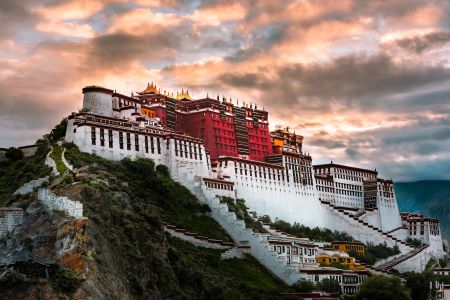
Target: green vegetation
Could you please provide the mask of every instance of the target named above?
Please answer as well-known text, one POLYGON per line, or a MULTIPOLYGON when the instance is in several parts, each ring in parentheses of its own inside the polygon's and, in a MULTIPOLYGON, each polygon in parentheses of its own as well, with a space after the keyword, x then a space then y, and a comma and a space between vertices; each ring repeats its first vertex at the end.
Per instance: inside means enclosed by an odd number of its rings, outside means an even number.
POLYGON ((356 251, 350 251, 348 254, 361 262, 372 265, 378 260, 386 258, 400 253, 398 246, 390 247, 385 244, 387 243, 375 245, 369 242, 365 247, 365 255, 363 256, 359 255, 356 251))
POLYGON ((220 202, 222 203, 226 203, 230 212, 234 212, 235 213, 237 218, 241 220, 244 220, 245 223, 247 228, 251 228, 254 232, 258 232, 263 233, 267 232, 262 226, 261 222, 257 221, 248 213, 247 208, 245 204, 245 200, 241 199, 236 199, 236 202, 233 198, 227 197, 221 197, 220 202))
MULTIPOLYGON (((305 237, 315 241, 322 241, 326 242, 339 241, 355 241, 352 237, 346 233, 342 232, 334 231, 327 229, 322 229, 317 227, 312 229, 306 226, 297 223, 291 224, 282 220, 278 220, 272 223, 268 216, 263 216, 260 220, 265 223, 269 223, 276 229, 298 237, 305 237)), ((356 251, 349 252, 349 255, 362 262, 373 265, 377 260, 386 258, 400 253, 399 248, 395 245, 392 249, 385 244, 374 245, 369 243, 365 247, 365 255, 363 256, 359 255, 356 251)), ((346 268, 339 263, 333 266, 342 269, 346 268)))
MULTIPOLYGON (((405 285, 411 290, 412 300, 427 300, 430 292, 430 282, 437 282, 446 284, 450 284, 450 275, 438 275, 434 274, 431 270, 426 270, 421 273, 409 272, 403 274, 406 280, 405 285)), ((432 294, 436 293, 435 292, 435 288, 433 286, 432 294)))
POLYGON ((304 292, 306 293, 316 291, 320 291, 328 293, 341 293, 341 289, 338 280, 325 278, 322 281, 315 283, 311 281, 304 279, 302 279, 298 281, 291 286, 295 291, 300 292, 304 292))
MULTIPOLYGON (((155 170, 154 161, 147 159, 139 159, 135 161, 124 159, 119 163, 106 160, 96 156, 80 152, 76 146, 66 143, 66 158, 76 168, 86 165, 91 165, 91 172, 106 172, 115 176, 115 184, 107 189, 101 191, 102 196, 117 209, 117 214, 122 214, 128 210, 123 211, 119 203, 110 198, 118 197, 108 194, 118 191, 125 192, 132 202, 139 206, 138 211, 143 212, 155 225, 165 222, 208 237, 230 241, 229 237, 221 227, 212 219, 207 216, 208 207, 199 203, 197 199, 184 187, 167 176, 160 174, 164 168, 158 167, 159 171, 155 170)), ((102 208, 94 209, 96 214, 102 208)), ((86 188, 85 192, 90 190, 86 188)))
POLYGON ((339 283, 337 279, 333 279, 325 278, 317 284, 318 289, 321 291, 328 293, 341 293, 340 283, 339 283))
POLYGON ((87 230, 89 236, 97 243, 91 251, 101 274, 114 272, 111 265, 120 265, 122 280, 134 298, 152 298, 155 294, 164 299, 276 299, 279 293, 289 289, 286 285, 275 278, 251 256, 243 259, 220 260, 220 250, 202 248, 169 236, 163 232, 161 225, 163 221, 212 238, 231 240, 217 223, 206 215, 208 208, 203 205, 185 188, 171 179, 163 166, 156 168, 152 160, 144 159, 131 160, 125 159, 120 162, 112 162, 81 152, 73 144, 66 144, 66 157, 75 167, 90 166, 85 172, 92 177, 84 177, 75 185, 66 183, 58 192, 83 202, 85 214, 90 220, 87 230), (104 240, 104 245, 96 241, 104 240))
POLYGON ((425 267, 425 270, 429 270, 434 268, 434 266, 438 266, 438 261, 434 260, 436 259, 431 258, 427 263, 425 267))
POLYGON ((60 123, 53 128, 50 134, 47 135, 47 137, 50 142, 51 143, 55 143, 59 140, 65 136, 67 125, 67 118, 63 118, 60 123))
POLYGON ((46 155, 50 149, 45 144, 41 144, 37 150, 35 155, 16 161, 0 161, 0 206, 4 206, 13 201, 13 193, 21 186, 31 180, 40 178, 50 174, 50 168, 44 164, 46 155))
POLYGON ((63 149, 59 146, 55 144, 51 147, 53 147, 53 150, 50 156, 55 161, 57 169, 60 174, 62 174, 65 172, 66 168, 63 162, 62 161, 62 155, 63 149))
POLYGON ((66 293, 70 293, 68 294, 75 292, 76 290, 81 284, 83 280, 79 278, 78 277, 72 270, 68 269, 59 269, 53 278, 52 277, 53 283, 53 287, 57 290, 66 293))
POLYGON ((19 149, 14 147, 10 147, 6 152, 5 155, 6 159, 7 159, 12 162, 14 162, 23 159, 24 156, 22 151, 19 149))
MULTIPOLYGON (((352 241, 354 240, 351 236, 346 233, 337 231, 333 231, 329 229, 323 229, 316 227, 312 229, 306 226, 297 223, 291 224, 282 220, 276 220, 274 223, 268 222, 276 229, 298 237, 308 238, 314 241, 332 242, 333 241, 352 241)), ((264 222, 268 220, 265 216, 264 222)))
POLYGON ((311 281, 304 279, 302 279, 298 281, 291 286, 295 291, 300 292, 304 292, 306 293, 314 291, 316 288, 315 283, 311 281))
POLYGON ((402 284, 399 277, 393 276, 373 276, 370 277, 360 285, 359 291, 354 297, 355 300, 411 300, 411 294, 409 290, 402 284))
POLYGON ((183 296, 193 299, 277 299, 280 292, 286 291, 288 287, 270 274, 251 256, 241 259, 220 260, 220 251, 206 248, 196 247, 189 243, 173 238, 169 239, 171 247, 169 253, 170 260, 180 287, 183 291, 183 296))
POLYGON ((420 247, 422 244, 423 243, 419 240, 415 238, 412 238, 408 237, 405 242, 410 245, 414 247, 420 247))

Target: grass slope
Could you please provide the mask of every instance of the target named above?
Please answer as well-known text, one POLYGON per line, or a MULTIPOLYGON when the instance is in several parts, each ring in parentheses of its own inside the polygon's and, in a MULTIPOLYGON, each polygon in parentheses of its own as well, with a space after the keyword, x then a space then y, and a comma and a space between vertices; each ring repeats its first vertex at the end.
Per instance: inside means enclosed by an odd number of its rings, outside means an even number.
POLYGON ((50 175, 50 168, 45 165, 44 162, 49 149, 46 145, 41 145, 34 156, 28 157, 15 162, 3 161, 0 162, 0 207, 7 205, 9 201, 11 201, 13 193, 22 185, 31 180, 40 178, 45 176, 50 175))
POLYGON ((68 177, 56 189, 57 193, 66 195, 83 202, 84 212, 90 220, 87 230, 90 240, 90 248, 85 251, 91 254, 96 263, 91 269, 98 268, 97 286, 107 285, 112 280, 120 282, 133 298, 194 299, 275 299, 280 291, 285 291, 289 288, 274 277, 251 256, 241 260, 220 260, 221 251, 197 247, 169 236, 162 231, 161 223, 164 221, 213 238, 229 240, 228 236, 217 223, 206 215, 207 208, 203 205, 185 188, 167 176, 164 167, 155 167, 151 160, 141 159, 134 161, 111 162, 79 151, 76 147, 70 146, 66 152, 66 158, 76 167, 90 165, 88 177, 82 178, 80 183, 73 184, 76 179, 68 177), (115 275, 114 279, 107 278, 115 275))

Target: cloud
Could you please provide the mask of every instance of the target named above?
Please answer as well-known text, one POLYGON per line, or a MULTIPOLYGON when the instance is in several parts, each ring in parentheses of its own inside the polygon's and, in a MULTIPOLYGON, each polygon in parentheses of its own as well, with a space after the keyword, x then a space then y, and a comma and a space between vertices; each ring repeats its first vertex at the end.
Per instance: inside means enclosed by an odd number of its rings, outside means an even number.
POLYGON ((91 0, 71 0, 69 1, 62 1, 54 5, 47 6, 43 5, 35 8, 35 12, 36 12, 46 19, 57 19, 61 20, 76 19, 85 19, 93 15, 103 9, 107 1, 91 0))
POLYGON ((156 33, 174 26, 180 25, 181 22, 186 21, 186 18, 172 13, 162 13, 154 12, 150 9, 146 8, 138 8, 118 15, 112 18, 112 24, 108 29, 108 33, 125 33, 137 35, 144 35, 148 33, 156 33))
POLYGON ((91 38, 95 36, 95 31, 90 25, 86 24, 76 24, 68 22, 56 21, 44 21, 46 22, 41 22, 36 25, 36 30, 47 33, 54 34, 62 36, 74 37, 83 38, 91 38))
POLYGON ((167 0, 95 0, 91 1, 59 0, 0 0, 0 100, 2 107, 0 114, 0 146, 17 145, 32 142, 45 133, 64 116, 81 106, 81 88, 86 85, 103 85, 127 94, 142 89, 147 81, 154 81, 163 88, 188 88, 193 95, 222 94, 235 103, 255 103, 269 111, 271 124, 290 125, 297 133, 305 136, 305 148, 312 154, 315 163, 331 160, 373 169, 378 168, 383 176, 404 180, 431 178, 449 178, 444 169, 449 166, 450 128, 450 62, 448 54, 448 0, 390 0, 299 1, 167 0))
POLYGON ((5 38, 12 37, 21 30, 33 25, 37 18, 29 9, 30 1, 14 0, 2 0, 0 3, 0 39, 5 38))
POLYGON ((445 68, 420 65, 407 65, 395 62, 385 54, 370 56, 356 54, 338 58, 328 63, 312 64, 293 64, 274 68, 272 74, 266 75, 257 71, 253 72, 235 72, 220 75, 220 80, 227 85, 250 89, 258 89, 262 91, 260 100, 267 106, 277 106, 288 111, 293 107, 323 111, 335 106, 356 108, 362 111, 376 109, 389 110, 392 103, 387 102, 383 97, 390 95, 418 89, 429 85, 447 82, 450 75, 450 70, 445 68))
POLYGON ((414 52, 418 54, 422 53, 422 52, 430 50, 434 48, 441 47, 446 44, 450 42, 450 31, 440 31, 436 32, 433 32, 408 38, 400 39, 390 42, 390 44, 398 47, 407 51, 414 52))

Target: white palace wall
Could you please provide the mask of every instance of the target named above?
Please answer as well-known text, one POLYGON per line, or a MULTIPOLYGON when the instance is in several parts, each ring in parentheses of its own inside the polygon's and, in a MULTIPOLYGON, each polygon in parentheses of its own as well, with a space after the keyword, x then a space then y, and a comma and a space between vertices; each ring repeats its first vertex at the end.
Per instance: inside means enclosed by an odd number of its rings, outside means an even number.
POLYGON ((381 229, 386 232, 388 232, 392 230, 402 226, 401 217, 398 208, 396 198, 385 198, 379 195, 377 201, 378 213, 379 213, 381 229))
POLYGON ((72 142, 79 147, 82 151, 97 155, 106 159, 115 161, 119 161, 125 158, 129 158, 133 160, 139 158, 148 158, 153 160, 156 165, 163 164, 167 166, 172 175, 177 175, 180 165, 187 165, 193 169, 196 175, 206 177, 210 177, 209 158, 202 144, 196 143, 196 148, 199 152, 196 159, 194 155, 191 156, 186 154, 182 157, 175 154, 175 143, 178 143, 178 148, 183 141, 173 138, 166 138, 163 134, 159 134, 152 136, 147 135, 147 140, 148 150, 146 149, 145 136, 143 132, 135 131, 138 136, 138 151, 135 147, 135 133, 130 133, 131 146, 129 150, 127 148, 127 141, 126 132, 120 129, 112 130, 112 148, 109 147, 109 138, 108 129, 104 129, 104 146, 101 145, 100 134, 100 129, 97 127, 95 131, 96 145, 92 145, 92 130, 91 126, 77 126, 74 133, 73 120, 69 120, 66 135, 66 141, 72 142), (123 149, 120 150, 119 131, 123 132, 123 149), (153 152, 151 140, 153 137, 153 152), (200 161, 200 153, 202 158, 200 161))
MULTIPOLYGON (((324 219, 324 211, 318 199, 314 185, 304 186, 300 184, 296 184, 291 181, 287 182, 282 180, 257 178, 254 176, 235 174, 235 161, 229 161, 227 166, 221 166, 219 172, 220 176, 226 176, 227 179, 235 183, 235 193, 237 198, 245 199, 247 207, 256 212, 258 216, 268 215, 273 219, 278 218, 283 220, 292 224, 296 222, 307 226, 314 227, 318 226, 321 227, 325 226, 324 219)), ((288 174, 292 178, 292 174, 288 174)))
MULTIPOLYGON (((224 204, 218 203, 216 196, 226 196, 245 199, 247 207, 259 216, 269 215, 272 220, 281 219, 292 224, 296 222, 309 227, 323 227, 348 233, 357 240, 378 244, 386 242, 388 246, 398 245, 402 252, 412 251, 410 247, 406 246, 378 231, 360 223, 327 204, 320 203, 314 175, 308 186, 298 182, 294 182, 293 170, 280 165, 240 160, 249 167, 249 172, 240 172, 241 163, 231 160, 212 169, 209 158, 203 145, 200 140, 176 134, 158 127, 140 127, 128 120, 97 117, 91 113, 107 116, 113 116, 111 95, 99 93, 86 93, 83 107, 91 109, 90 114, 82 114, 69 118, 66 134, 66 141, 75 143, 82 151, 97 155, 106 159, 117 161, 124 159, 150 158, 157 164, 167 165, 172 177, 192 191, 210 205, 222 225, 237 242, 241 239, 249 242, 254 249, 264 249, 259 246, 261 242, 266 242, 262 236, 255 238, 240 220, 236 220, 234 214, 227 211, 224 204), (263 167, 256 173, 254 166, 258 164, 263 167), (228 182, 221 185, 220 180, 228 182), (103 128, 103 137, 99 132, 103 128), (76 125, 73 121, 78 118, 76 125), (130 143, 128 148, 128 134, 130 143)), ((378 196, 378 209, 367 211, 360 217, 369 224, 387 232, 401 226, 401 219, 395 199, 387 201, 378 196)), ((252 254, 263 259, 269 259, 271 268, 275 268, 275 272, 290 280, 299 278, 297 274, 288 275, 284 268, 277 270, 279 262, 270 255, 266 254, 267 248, 262 251, 254 250, 252 254)), ((359 209, 363 208, 363 197, 343 196, 339 200, 342 204, 359 209)), ((430 241, 430 249, 442 249, 442 242, 438 236, 435 241, 430 241)), ((405 239, 405 230, 397 230, 392 234, 405 239)), ((339 183, 356 185, 353 181, 339 180, 339 183)))

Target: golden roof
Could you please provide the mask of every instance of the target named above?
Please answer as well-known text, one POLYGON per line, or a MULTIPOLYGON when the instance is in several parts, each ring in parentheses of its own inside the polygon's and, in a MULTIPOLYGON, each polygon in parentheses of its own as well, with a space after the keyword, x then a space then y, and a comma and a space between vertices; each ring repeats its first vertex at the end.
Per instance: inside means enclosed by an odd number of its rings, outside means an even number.
POLYGON ((154 82, 150 83, 152 84, 148 83, 147 87, 144 91, 140 92, 137 93, 141 95, 144 94, 148 94, 153 93, 158 94, 160 93, 158 89, 155 87, 157 86, 152 83, 154 82))
POLYGON ((183 88, 181 93, 178 93, 177 91, 177 95, 176 99, 179 100, 192 100, 192 99, 189 94, 188 90, 184 91, 183 88))

